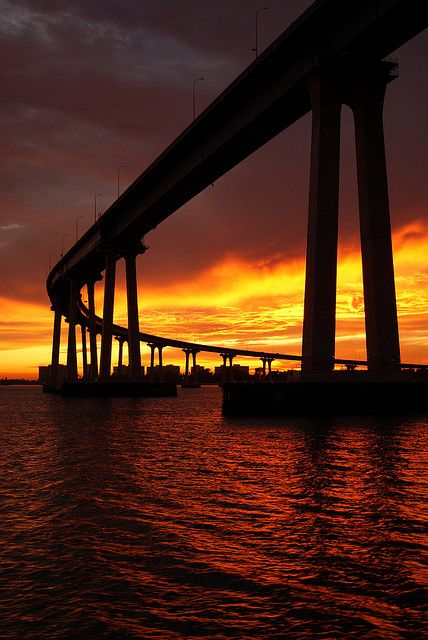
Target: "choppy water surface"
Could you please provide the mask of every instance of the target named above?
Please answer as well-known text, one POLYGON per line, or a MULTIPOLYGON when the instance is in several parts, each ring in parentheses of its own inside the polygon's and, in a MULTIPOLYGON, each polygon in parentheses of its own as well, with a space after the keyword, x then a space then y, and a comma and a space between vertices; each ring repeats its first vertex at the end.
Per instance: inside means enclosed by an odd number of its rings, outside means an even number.
POLYGON ((427 422, 419 418, 317 421, 225 419, 220 416, 220 390, 214 387, 180 390, 179 398, 163 399, 68 400, 42 394, 39 387, 0 387, 0 637, 7 639, 120 638, 168 639, 191 638, 329 638, 384 639, 423 638, 424 590, 427 584, 424 510, 426 503, 427 422))

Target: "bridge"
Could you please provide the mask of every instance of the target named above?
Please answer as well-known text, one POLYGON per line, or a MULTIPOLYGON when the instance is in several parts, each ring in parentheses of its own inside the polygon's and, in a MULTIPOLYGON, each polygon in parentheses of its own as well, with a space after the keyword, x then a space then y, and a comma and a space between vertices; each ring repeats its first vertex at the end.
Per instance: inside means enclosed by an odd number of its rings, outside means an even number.
POLYGON ((76 326, 82 327, 82 348, 85 377, 91 381, 108 381, 111 375, 113 338, 128 342, 130 376, 136 380, 141 374, 140 341, 150 344, 152 368, 157 348, 161 368, 163 347, 171 346, 185 350, 187 375, 191 354, 195 365, 198 351, 221 353, 224 365, 238 355, 262 358, 264 369, 275 359, 301 361, 302 375, 309 379, 332 372, 336 363, 350 367, 366 365, 369 372, 389 374, 420 365, 402 364, 400 357, 383 126, 383 103, 387 85, 397 77, 397 63, 384 58, 427 27, 428 8, 417 0, 318 0, 261 54, 175 141, 145 170, 55 265, 47 278, 47 289, 55 315, 50 373, 50 388, 56 388, 58 377, 61 325, 63 317, 68 321, 67 381, 78 380, 76 326), (145 252, 144 236, 214 181, 307 113, 312 111, 312 134, 302 355, 276 354, 173 340, 140 332, 137 292, 136 257, 145 252), (348 105, 354 114, 366 331, 367 361, 335 359, 335 325, 338 218, 340 117, 342 104, 348 105), (128 327, 113 324, 116 266, 119 259, 125 260, 128 327), (95 311, 94 286, 99 279, 105 281, 102 317, 95 311), (81 290, 87 286, 88 307, 82 301, 81 290), (101 351, 98 365, 97 336, 101 332, 101 351), (89 338, 90 364, 87 360, 86 334, 89 338))

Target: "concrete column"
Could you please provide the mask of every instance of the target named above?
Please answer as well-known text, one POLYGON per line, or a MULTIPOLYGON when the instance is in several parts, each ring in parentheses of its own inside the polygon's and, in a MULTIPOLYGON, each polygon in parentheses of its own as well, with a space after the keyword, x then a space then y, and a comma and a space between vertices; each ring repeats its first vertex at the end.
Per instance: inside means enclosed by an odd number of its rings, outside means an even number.
POLYGON ((193 365, 192 374, 192 381, 194 384, 198 384, 197 366, 196 357, 198 351, 193 350, 192 353, 192 361, 193 365))
POLYGON ((159 345, 158 346, 159 368, 159 381, 162 382, 163 382, 163 359, 162 354, 163 346, 159 345))
POLYGON ((114 302, 116 264, 116 256, 113 252, 109 252, 106 257, 106 264, 104 290, 103 319, 102 335, 100 361, 100 377, 105 379, 110 377, 111 370, 112 344, 112 330, 113 324, 114 302))
POLYGON ((262 375, 264 381, 266 378, 266 359, 265 357, 261 357, 263 369, 263 372, 262 375))
POLYGON ((122 376, 123 356, 123 346, 125 341, 124 338, 120 337, 116 337, 116 341, 117 340, 119 345, 118 360, 118 376, 120 377, 122 376))
POLYGON ((184 348, 183 351, 185 354, 185 368, 184 381, 187 382, 188 382, 189 376, 189 361, 191 350, 187 348, 184 348))
POLYGON ((52 348, 52 352, 50 372, 50 376, 49 380, 51 385, 57 385, 58 381, 59 361, 60 348, 61 328, 62 314, 59 309, 55 309, 52 348))
POLYGON ((81 337, 82 355, 82 359, 83 377, 86 378, 88 373, 87 350, 86 331, 86 327, 83 323, 81 326, 81 337))
POLYGON ((229 354, 228 356, 229 362, 229 382, 233 382, 233 361, 234 355, 229 354))
POLYGON ((89 331, 90 353, 90 369, 89 376, 91 380, 95 380, 98 375, 98 365, 97 342, 97 334, 95 318, 94 284, 94 280, 87 283, 89 318, 89 331))
POLYGON ((334 368, 336 288, 338 221, 340 125, 341 102, 337 95, 332 82, 326 78, 317 76, 310 81, 308 86, 312 107, 312 136, 309 199, 304 313, 302 353, 302 369, 306 371, 330 371, 334 368))
POLYGON ((222 353, 220 354, 223 360, 222 371, 222 381, 223 383, 227 382, 227 355, 226 353, 222 353))
POLYGON ((151 369, 150 378, 152 382, 154 379, 154 375, 155 357, 155 353, 156 345, 152 343, 148 343, 148 347, 149 346, 151 351, 150 358, 150 371, 151 369))
POLYGON ((67 381, 76 381, 78 378, 77 357, 76 344, 76 328, 77 306, 78 296, 80 288, 76 280, 70 278, 70 304, 68 320, 69 324, 67 352, 67 373, 66 375, 67 381))
POLYGON ((268 366, 268 376, 267 374, 268 381, 271 381, 272 379, 272 358, 268 358, 267 360, 268 366))
POLYGON ((141 360, 139 330, 139 319, 138 304, 137 285, 136 262, 137 255, 134 251, 124 256, 125 260, 126 270, 127 303, 128 317, 128 332, 129 362, 130 373, 131 377, 137 377, 141 375, 141 360))
POLYGON ((361 78, 356 86, 351 106, 354 114, 359 202, 361 243, 363 274, 367 352, 368 368, 372 370, 398 370, 400 365, 400 352, 396 300, 394 276, 387 175, 383 127, 383 105, 386 85, 391 79, 389 72, 361 78))

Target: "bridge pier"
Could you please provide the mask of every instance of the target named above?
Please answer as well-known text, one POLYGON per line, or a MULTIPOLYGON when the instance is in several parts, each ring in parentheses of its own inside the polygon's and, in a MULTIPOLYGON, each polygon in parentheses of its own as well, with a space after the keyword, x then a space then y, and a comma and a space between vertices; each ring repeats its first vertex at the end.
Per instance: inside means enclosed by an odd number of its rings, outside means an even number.
POLYGON ((55 387, 58 383, 59 360, 61 331, 62 315, 61 311, 58 309, 54 309, 54 327, 53 332, 52 351, 50 372, 50 376, 49 381, 51 387, 55 387))
POLYGON ((191 351, 191 349, 187 348, 185 348, 182 350, 185 354, 185 365, 184 382, 186 385, 189 381, 189 362, 191 351))
POLYGON ((104 288, 103 320, 100 362, 100 379, 106 379, 110 377, 111 369, 112 345, 112 332, 113 324, 114 302, 115 281, 116 267, 116 254, 109 250, 106 257, 106 264, 104 288))
POLYGON ((125 340, 124 338, 120 336, 116 336, 116 338, 115 338, 118 342, 119 346, 118 359, 118 377, 122 377, 123 356, 123 347, 125 340))
POLYGON ((272 371, 271 369, 272 363, 275 358, 267 356, 263 356, 261 357, 263 368, 263 380, 266 380, 271 381, 272 377, 272 371), (266 363, 268 366, 268 372, 266 375, 266 363))
POLYGON ((137 283, 136 262, 137 256, 144 250, 140 242, 138 246, 133 248, 125 254, 126 279, 127 297, 128 325, 129 366, 130 372, 130 376, 135 378, 141 376, 141 358, 139 334, 139 319, 138 304, 137 283))
POLYGON ((69 283, 70 287, 70 303, 68 321, 69 325, 67 351, 67 366, 66 379, 71 382, 76 381, 78 378, 77 357, 76 344, 76 328, 77 306, 79 292, 80 288, 78 282, 74 279, 70 279, 69 283))
POLYGON ((307 242, 306 267, 302 353, 302 371, 332 371, 334 367, 335 336, 336 284, 337 259, 339 180, 341 102, 333 81, 321 75, 317 75, 310 80, 308 87, 312 108, 312 133, 307 242))
POLYGON ((97 341, 97 332, 95 318, 95 311, 94 290, 95 280, 91 280, 87 282, 88 303, 89 317, 89 331, 90 353, 90 360, 89 377, 92 381, 96 380, 98 373, 98 364, 97 341))
POLYGON ((353 82, 349 104, 353 111, 355 128, 357 171, 364 294, 367 358, 369 370, 387 371, 400 369, 400 352, 391 233, 388 189, 383 122, 383 109, 386 86, 393 78, 391 64, 387 62, 364 74, 353 82))
POLYGON ((86 330, 86 326, 82 322, 81 327, 81 336, 82 358, 82 363, 83 377, 87 379, 88 371, 87 351, 86 330))

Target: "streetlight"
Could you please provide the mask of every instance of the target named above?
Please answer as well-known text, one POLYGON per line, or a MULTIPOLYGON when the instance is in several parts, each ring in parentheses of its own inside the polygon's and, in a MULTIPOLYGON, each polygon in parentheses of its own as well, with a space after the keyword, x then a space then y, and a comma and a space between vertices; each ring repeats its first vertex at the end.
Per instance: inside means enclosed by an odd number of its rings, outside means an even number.
POLYGON ((252 51, 255 52, 255 58, 259 57, 258 56, 258 16, 259 12, 265 11, 269 11, 269 7, 261 7, 256 10, 255 19, 255 47, 252 48, 252 51))
POLYGON ((78 223, 79 219, 83 219, 84 217, 85 216, 81 215, 75 218, 75 237, 77 243, 78 237, 78 223))
POLYGON ((120 195, 120 170, 127 167, 127 165, 121 165, 117 170, 117 195, 118 199, 120 195))
POLYGON ((62 258, 64 253, 64 238, 68 236, 70 234, 66 233, 64 234, 62 234, 61 243, 61 253, 60 257, 62 258))
POLYGON ((94 192, 94 222, 98 221, 97 220, 97 198, 101 197, 103 194, 94 192))
POLYGON ((196 116, 196 87, 198 82, 204 80, 204 77, 197 77, 193 82, 193 120, 195 120, 196 116))

